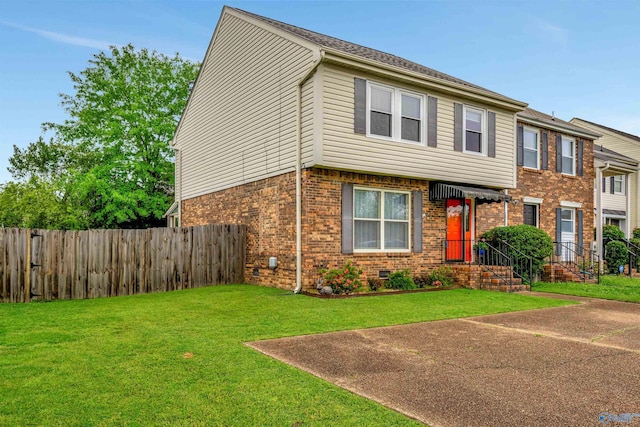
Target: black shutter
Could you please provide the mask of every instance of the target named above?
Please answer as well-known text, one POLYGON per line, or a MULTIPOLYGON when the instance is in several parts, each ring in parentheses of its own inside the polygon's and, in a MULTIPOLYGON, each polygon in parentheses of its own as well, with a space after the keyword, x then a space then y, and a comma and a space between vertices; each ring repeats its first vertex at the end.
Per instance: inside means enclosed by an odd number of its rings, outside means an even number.
POLYGON ((342 253, 347 254, 353 254, 353 184, 345 184, 342 185, 342 253))
POLYGON ((358 78, 355 78, 354 81, 355 103, 354 101, 354 132, 358 134, 366 134, 366 80, 358 78))
POLYGON ((555 254, 557 255, 561 255, 561 244, 560 246, 562 239, 561 235, 562 221, 562 209, 557 207, 556 212, 556 249, 555 254))
POLYGON ((602 177, 602 191, 603 193, 606 192, 606 177, 602 177))
POLYGON ((610 178, 610 192, 611 194, 615 194, 615 177, 613 176, 611 177, 610 178))
POLYGON ((556 134, 556 172, 562 172, 562 138, 560 134, 556 134))
POLYGON ((581 253, 584 241, 583 240, 583 211, 581 210, 577 210, 577 235, 578 253, 581 253))
POLYGON ((423 191, 412 191, 413 201, 413 253, 423 253, 422 230, 422 220, 423 198, 423 191))
POLYGON ((521 125, 517 127, 517 166, 523 166, 524 162, 524 158, 523 137, 523 125, 522 127, 521 125))
POLYGON ((542 141, 541 140, 542 150, 542 160, 541 169, 544 170, 548 170, 548 135, 546 131, 542 131, 541 137, 542 141))
POLYGON ((428 125, 427 145, 431 147, 437 147, 437 107, 438 99, 434 97, 428 96, 428 114, 427 127, 428 125))
POLYGON ((584 142, 581 140, 577 140, 576 144, 577 152, 577 171, 576 171, 578 176, 583 176, 583 160, 584 142))
POLYGON ((454 103, 454 151, 463 151, 463 105, 458 103, 454 103))
POLYGON ((488 149, 487 153, 488 157, 496 157, 496 116, 495 112, 490 111, 487 113, 488 117, 488 149))

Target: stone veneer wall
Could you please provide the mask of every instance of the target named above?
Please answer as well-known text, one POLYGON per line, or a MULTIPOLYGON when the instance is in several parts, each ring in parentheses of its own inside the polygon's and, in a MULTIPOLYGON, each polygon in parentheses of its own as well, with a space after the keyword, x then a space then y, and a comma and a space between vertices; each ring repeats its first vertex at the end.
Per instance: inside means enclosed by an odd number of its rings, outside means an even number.
MULTIPOLYGON (((544 199, 539 208, 539 227, 546 232, 555 240, 556 232, 556 209, 560 207, 560 201, 581 202, 583 214, 583 239, 585 248, 589 248, 593 238, 594 216, 593 186, 595 173, 593 151, 593 141, 584 139, 583 156, 583 176, 569 176, 556 172, 556 132, 545 128, 548 134, 548 170, 537 170, 518 166, 517 171, 517 188, 508 190, 513 200, 508 206, 508 219, 509 225, 523 224, 523 197, 530 197, 544 199)), ((491 204, 479 206, 477 210, 477 220, 478 234, 495 227, 504 225, 504 204, 491 204)), ((518 122, 532 129, 536 127, 518 122)))
MULTIPOLYGON (((369 175, 313 168, 303 170, 302 242, 303 289, 315 289, 315 281, 320 276, 319 269, 323 267, 334 268, 341 266, 349 259, 365 270, 365 277, 377 277, 380 270, 396 270, 408 268, 415 274, 425 272, 442 263, 442 242, 446 234, 446 215, 444 202, 429 202, 428 197, 429 181, 394 177, 369 175), (365 253, 341 254, 341 193, 343 182, 380 189, 417 190, 423 191, 423 253, 365 253)), ((295 172, 274 177, 182 201, 182 225, 187 226, 215 223, 245 224, 247 228, 247 264, 245 278, 247 282, 293 290, 295 286, 295 172), (272 256, 278 257, 278 267, 275 271, 268 268, 268 259, 272 256)))

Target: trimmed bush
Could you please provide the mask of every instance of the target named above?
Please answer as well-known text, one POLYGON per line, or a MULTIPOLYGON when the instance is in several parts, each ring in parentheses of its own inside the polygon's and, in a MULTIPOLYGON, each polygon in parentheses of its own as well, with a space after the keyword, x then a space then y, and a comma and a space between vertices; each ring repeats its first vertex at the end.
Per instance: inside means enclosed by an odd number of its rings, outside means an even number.
POLYGON ((640 239, 640 227, 636 228, 634 228, 632 234, 633 232, 633 238, 638 239, 640 239))
POLYGON ((362 285, 360 278, 360 276, 363 272, 363 270, 353 265, 351 259, 341 268, 324 271, 325 284, 331 287, 335 295, 336 294, 349 294, 358 290, 362 285))
POLYGON ((553 254, 553 241, 547 233, 536 227, 524 224, 511 226, 497 227, 486 232, 480 237, 485 239, 488 244, 496 248, 501 248, 501 240, 512 246, 515 250, 508 247, 503 248, 503 252, 514 260, 514 270, 517 274, 526 279, 532 280, 542 268, 545 263, 545 259, 549 257, 553 254), (532 258, 532 278, 528 277, 528 261, 526 255, 532 258))
MULTIPOLYGON (((635 248, 631 246, 631 250, 638 256, 636 258, 632 259, 632 264, 631 268, 636 268, 637 270, 639 266, 640 266, 638 261, 640 261, 638 258, 640 255, 639 251, 635 248)), ((635 237, 629 240, 631 244, 635 245, 636 247, 640 248, 640 238, 635 238, 635 237)))
POLYGON ((625 235, 623 231, 617 226, 613 225, 603 225, 603 241, 621 240, 625 240, 625 235))
POLYGON ((404 269, 391 273, 388 277, 388 281, 386 287, 391 289, 395 289, 406 290, 416 289, 416 286, 414 282, 409 269, 404 269))
POLYGON ((626 246, 624 242, 614 240, 607 243, 605 250, 605 258, 607 270, 610 274, 617 274, 620 272, 619 268, 627 263, 628 257, 628 251, 626 246))

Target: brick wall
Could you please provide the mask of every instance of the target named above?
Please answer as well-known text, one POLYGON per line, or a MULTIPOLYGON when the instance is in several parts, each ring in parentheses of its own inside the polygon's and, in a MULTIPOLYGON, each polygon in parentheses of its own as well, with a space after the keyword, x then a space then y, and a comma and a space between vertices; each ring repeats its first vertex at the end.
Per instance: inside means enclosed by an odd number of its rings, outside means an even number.
MULTIPOLYGON (((367 175, 314 168, 303 171, 302 183, 303 187, 302 222, 303 232, 302 243, 303 289, 314 289, 321 267, 335 268, 350 260, 365 270, 365 277, 377 277, 380 270, 396 270, 408 268, 414 273, 426 272, 442 263, 442 241, 445 237, 446 225, 445 202, 429 202, 428 197, 428 181, 394 177, 367 175), (348 183, 382 189, 419 190, 423 192, 423 253, 360 253, 346 255, 341 253, 341 192, 343 183, 348 183)), ((247 225, 247 264, 245 278, 247 282, 293 290, 295 285, 295 172, 282 175, 182 201, 182 225, 187 226, 214 223, 226 223, 243 224, 247 225), (275 271, 268 268, 268 259, 272 256, 278 257, 278 267, 275 271)))
MULTIPOLYGON (((556 236, 556 208, 560 207, 560 201, 581 202, 584 215, 583 226, 583 240, 587 249, 593 239, 594 217, 593 213, 594 203, 593 196, 594 172, 593 141, 584 139, 583 158, 583 176, 569 176, 556 172, 556 132, 549 129, 544 129, 548 134, 548 170, 535 170, 519 166, 517 172, 517 188, 508 190, 514 201, 508 204, 508 219, 509 225, 523 224, 523 197, 529 197, 543 199, 539 209, 539 227, 548 233, 554 241, 556 236)), ((503 204, 479 205, 477 212, 478 233, 480 233, 494 227, 503 225, 504 208, 503 204)), ((528 128, 536 128, 527 123, 528 128)))

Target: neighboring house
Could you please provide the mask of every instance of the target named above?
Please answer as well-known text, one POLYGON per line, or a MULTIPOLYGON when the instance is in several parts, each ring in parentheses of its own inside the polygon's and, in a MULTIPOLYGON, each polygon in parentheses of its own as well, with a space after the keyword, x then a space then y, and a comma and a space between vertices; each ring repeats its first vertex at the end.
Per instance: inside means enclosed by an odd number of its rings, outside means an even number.
POLYGON ((593 239, 594 179, 594 141, 600 134, 575 126, 570 123, 527 107, 525 110, 517 114, 517 188, 508 191, 512 201, 503 205, 496 204, 486 207, 487 212, 478 212, 478 216, 483 215, 488 219, 482 226, 482 231, 507 223, 508 225, 525 224, 535 226, 547 232, 554 239, 556 253, 564 259, 572 259, 574 253, 584 257, 590 254, 593 239))
MULTIPOLYGON (((526 104, 402 58, 225 6, 218 23, 173 141, 176 149, 176 193, 180 225, 186 226, 218 222, 247 224, 247 281, 297 290, 313 288, 321 267, 336 267, 351 259, 371 277, 407 267, 417 274, 443 262, 472 260, 472 245, 482 219, 476 212, 479 206, 511 200, 502 190, 516 187, 516 115, 526 104), (272 256, 278 264, 269 266, 272 256)), ((582 165, 587 174, 592 174, 592 156, 582 165)), ((586 139, 583 150, 592 150, 586 139)))
POLYGON ((607 167, 607 158, 601 166, 602 176, 597 178, 604 188, 596 184, 602 194, 603 211, 602 222, 619 225, 629 238, 633 230, 640 227, 640 173, 638 173, 638 161, 640 161, 640 137, 579 118, 574 118, 570 121, 575 125, 602 134, 597 143, 603 147, 602 157, 610 154, 615 158, 622 161, 623 167, 618 169, 607 167))

